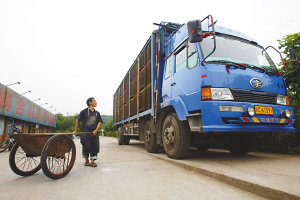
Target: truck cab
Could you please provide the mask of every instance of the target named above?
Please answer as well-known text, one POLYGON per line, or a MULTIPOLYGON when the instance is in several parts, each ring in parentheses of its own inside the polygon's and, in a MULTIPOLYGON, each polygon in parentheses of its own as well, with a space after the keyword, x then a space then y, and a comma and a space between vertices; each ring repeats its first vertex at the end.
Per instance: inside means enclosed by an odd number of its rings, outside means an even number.
MULTIPOLYGON (((191 132, 191 145, 201 148, 207 148, 214 143, 223 143, 233 153, 248 153, 255 142, 255 132, 260 131, 266 132, 279 131, 295 131, 294 124, 294 110, 289 105, 285 80, 281 75, 266 50, 251 38, 235 30, 215 25, 214 27, 202 23, 200 34, 205 36, 196 42, 191 42, 188 25, 182 26, 170 40, 166 45, 173 44, 173 47, 164 47, 172 50, 166 53, 162 89, 162 97, 161 108, 173 107, 176 112, 178 119, 182 121, 188 121, 191 132)), ((167 130, 162 130, 162 134, 168 134, 167 130)))
MULTIPOLYGON (((289 105, 285 81, 280 74, 276 66, 263 47, 259 46, 254 40, 237 31, 220 26, 215 27, 216 36, 210 36, 197 43, 190 43, 188 38, 187 27, 185 24, 177 33, 173 39, 182 38, 187 38, 180 43, 175 41, 174 50, 167 55, 165 62, 165 69, 162 90, 163 106, 174 105, 183 109, 176 111, 180 120, 186 120, 189 114, 201 113, 203 125, 199 130, 202 131, 233 131, 237 130, 246 131, 250 131, 257 130, 260 126, 262 131, 294 131, 293 125, 294 121, 294 111, 289 105), (214 38, 216 41, 216 48, 212 54, 202 62, 205 57, 211 53, 214 47, 214 38), (266 130, 263 126, 267 126, 266 130)), ((205 28, 201 31, 208 32, 209 30, 205 28)))

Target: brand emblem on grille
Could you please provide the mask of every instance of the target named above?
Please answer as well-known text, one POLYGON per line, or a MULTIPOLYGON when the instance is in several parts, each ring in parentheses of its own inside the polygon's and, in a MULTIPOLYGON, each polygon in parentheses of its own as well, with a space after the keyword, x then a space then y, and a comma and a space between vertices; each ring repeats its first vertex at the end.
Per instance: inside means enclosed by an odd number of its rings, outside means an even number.
POLYGON ((261 89, 263 86, 263 84, 261 80, 257 78, 254 78, 250 80, 250 83, 253 88, 257 89, 261 89))

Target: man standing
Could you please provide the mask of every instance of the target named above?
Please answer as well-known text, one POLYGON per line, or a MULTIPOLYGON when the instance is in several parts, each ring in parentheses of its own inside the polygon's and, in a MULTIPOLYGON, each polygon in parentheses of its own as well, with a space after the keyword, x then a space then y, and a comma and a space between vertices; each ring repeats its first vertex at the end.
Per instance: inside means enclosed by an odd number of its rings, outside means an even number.
POLYGON ((86 159, 85 166, 88 166, 97 167, 97 165, 94 161, 97 159, 97 155, 99 152, 99 137, 98 132, 101 126, 101 123, 103 123, 100 113, 94 109, 97 105, 96 101, 93 97, 88 99, 86 103, 87 103, 88 108, 85 109, 81 111, 75 123, 75 129, 73 133, 77 133, 78 126, 80 125, 80 121, 82 121, 83 131, 84 132, 90 132, 89 134, 85 134, 81 135, 82 152, 83 158, 85 158, 86 159), (91 163, 89 163, 89 155, 90 157, 91 163))

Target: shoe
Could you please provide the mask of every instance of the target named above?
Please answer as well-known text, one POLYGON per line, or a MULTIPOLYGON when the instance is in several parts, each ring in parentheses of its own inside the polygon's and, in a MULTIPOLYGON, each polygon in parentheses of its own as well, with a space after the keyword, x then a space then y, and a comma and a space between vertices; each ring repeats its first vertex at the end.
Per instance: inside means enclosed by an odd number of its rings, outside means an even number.
POLYGON ((83 165, 87 166, 91 166, 92 165, 88 162, 84 162, 86 163, 83 165))
POLYGON ((97 167, 97 164, 93 162, 90 164, 92 167, 97 167))

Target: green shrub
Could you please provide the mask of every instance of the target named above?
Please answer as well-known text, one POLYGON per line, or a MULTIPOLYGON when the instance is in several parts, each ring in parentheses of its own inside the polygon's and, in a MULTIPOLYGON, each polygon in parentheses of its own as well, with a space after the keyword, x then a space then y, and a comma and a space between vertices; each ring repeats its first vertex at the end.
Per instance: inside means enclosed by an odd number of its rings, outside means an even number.
POLYGON ((108 131, 103 133, 105 134, 103 135, 110 137, 117 137, 117 136, 116 132, 118 131, 108 131))

